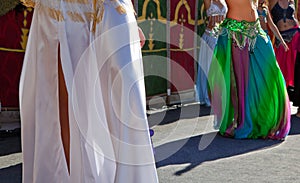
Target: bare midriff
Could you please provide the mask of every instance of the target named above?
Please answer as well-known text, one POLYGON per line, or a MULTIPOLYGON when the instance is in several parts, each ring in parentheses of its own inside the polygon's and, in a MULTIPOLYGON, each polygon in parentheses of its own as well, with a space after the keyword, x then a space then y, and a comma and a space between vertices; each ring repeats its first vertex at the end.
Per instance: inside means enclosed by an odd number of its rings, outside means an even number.
POLYGON ((282 19, 277 22, 277 26, 279 31, 283 31, 288 30, 296 26, 297 24, 296 20, 292 19, 294 20, 290 19, 286 19, 285 21, 282 19))
POLYGON ((244 20, 249 22, 253 22, 257 20, 258 16, 254 4, 252 6, 252 1, 250 0, 226 0, 226 1, 228 8, 227 16, 226 17, 240 21, 244 20))

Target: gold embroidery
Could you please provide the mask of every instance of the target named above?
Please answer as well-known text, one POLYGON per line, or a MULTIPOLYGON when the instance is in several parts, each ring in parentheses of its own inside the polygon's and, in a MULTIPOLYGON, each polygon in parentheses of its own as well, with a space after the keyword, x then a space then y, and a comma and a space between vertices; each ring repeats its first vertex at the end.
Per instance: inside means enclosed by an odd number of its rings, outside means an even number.
POLYGON ((86 4, 89 4, 89 0, 64 0, 65 2, 72 3, 86 4))
POLYGON ((91 21, 93 20, 93 17, 94 13, 92 12, 84 12, 86 20, 91 21))
MULTIPOLYGON (((167 22, 166 18, 164 18, 161 14, 161 10, 160 1, 158 0, 145 0, 143 4, 142 13, 143 14, 139 17, 138 18, 138 22, 140 23, 146 21, 147 19, 146 12, 147 14, 148 4, 150 7, 149 3, 152 2, 156 4, 157 20, 162 23, 166 24, 167 22)), ((171 23, 172 25, 172 22, 171 23)))
MULTIPOLYGON (((173 23, 173 25, 177 25, 177 23, 179 19, 179 11, 182 6, 186 9, 188 15, 187 19, 187 23, 191 25, 195 25, 195 20, 192 19, 191 14, 191 9, 189 5, 187 0, 182 0, 180 1, 179 1, 176 7, 175 11, 175 15, 174 20, 171 21, 171 27, 173 23)), ((203 24, 205 20, 201 19, 197 21, 197 25, 203 24)))
POLYGON ((62 12, 60 10, 56 10, 51 8, 48 8, 49 16, 54 19, 58 21, 63 21, 64 19, 62 12))
POLYGON ((93 0, 94 13, 93 14, 93 20, 92 31, 94 34, 96 29, 97 15, 98 12, 97 7, 97 0, 93 0))
POLYGON ((67 13, 69 17, 70 17, 72 21, 77 22, 84 22, 84 19, 83 18, 79 13, 75 12, 68 11, 67 13))
POLYGON ((155 45, 154 43, 153 34, 154 36, 153 29, 153 23, 156 19, 153 17, 153 13, 151 11, 150 15, 151 16, 147 19, 150 20, 150 27, 149 40, 148 38, 149 43, 148 44, 149 50, 153 50, 155 45))
POLYGON ((103 6, 104 1, 102 0, 97 4, 97 0, 93 0, 93 2, 94 12, 91 14, 93 23, 92 26, 92 32, 95 33, 96 29, 96 24, 97 24, 102 20, 104 11, 104 4, 103 6), (100 8, 97 5, 99 4, 100 8), (100 14, 99 12, 99 8, 100 10, 100 14), (98 17, 98 13, 99 15, 98 17))
POLYGON ((126 12, 125 8, 121 6, 119 6, 115 8, 118 12, 120 14, 125 14, 126 12))
POLYGON ((97 19, 97 23, 100 23, 98 22, 102 21, 103 16, 104 12, 104 6, 102 6, 100 12, 100 14, 97 19))
POLYGON ((33 9, 31 8, 26 8, 24 11, 24 17, 23 24, 23 28, 21 28, 22 33, 21 37, 21 41, 20 44, 22 48, 23 49, 25 50, 27 44, 29 29, 27 26, 28 22, 27 23, 27 18, 28 12, 32 12, 33 9))
POLYGON ((119 14, 125 14, 126 12, 125 8, 124 8, 118 0, 110 0, 113 6, 117 11, 119 14))
POLYGON ((14 52, 22 53, 26 51, 23 49, 14 49, 8 48, 0 47, 0 51, 14 52))
MULTIPOLYGON (((96 28, 96 24, 98 24, 102 20, 104 13, 104 1, 102 0, 93 0, 93 11, 91 12, 83 12, 82 14, 78 12, 71 11, 67 11, 66 14, 66 16, 70 17, 71 21, 78 22, 92 21, 92 31, 95 32, 96 28)), ((61 21, 65 20, 65 18, 62 11, 51 8, 47 8, 48 13, 51 18, 57 20, 57 21, 61 21)), ((89 1, 87 0, 63 0, 66 2, 70 2, 85 3, 89 1)))
POLYGON ((86 12, 84 13, 85 15, 86 20, 92 21, 96 21, 94 22, 98 23, 102 20, 104 12, 104 7, 102 7, 100 13, 98 17, 97 16, 94 12, 86 12))
POLYGON ((33 8, 35 6, 35 2, 34 2, 31 0, 21 0, 21 1, 24 6, 33 8))
POLYGON ((184 15, 182 14, 181 13, 181 18, 179 20, 181 27, 180 33, 179 36, 179 48, 182 49, 183 49, 184 43, 184 25, 183 25, 186 21, 186 19, 184 19, 184 15))

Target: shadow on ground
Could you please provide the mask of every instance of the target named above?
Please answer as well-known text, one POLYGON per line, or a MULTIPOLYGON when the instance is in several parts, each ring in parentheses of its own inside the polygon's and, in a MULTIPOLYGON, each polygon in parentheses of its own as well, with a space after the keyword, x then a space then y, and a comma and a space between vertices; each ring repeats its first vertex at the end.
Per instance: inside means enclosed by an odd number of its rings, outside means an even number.
POLYGON ((171 107, 168 108, 168 110, 157 112, 154 113, 148 116, 148 120, 150 127, 152 126, 159 125, 163 125, 178 121, 180 119, 189 119, 197 117, 206 116, 211 114, 211 107, 207 107, 202 105, 197 104, 193 104, 191 105, 175 105, 171 107))
POLYGON ((18 165, 11 166, 6 168, 0 169, 0 182, 3 183, 21 183, 22 181, 22 164, 16 164, 18 165))
POLYGON ((300 118, 295 116, 296 115, 292 115, 291 118, 291 128, 289 134, 290 135, 295 135, 300 134, 300 118))
MULTIPOLYGON (((175 172, 175 175, 180 175, 184 173, 189 171, 205 162, 234 156, 247 153, 258 150, 266 148, 271 148, 280 144, 282 141, 273 140, 267 139, 254 139, 256 140, 248 139, 239 140, 237 139, 227 138, 220 135, 216 132, 206 134, 179 140, 167 143, 159 146, 155 148, 155 154, 156 164, 157 168, 164 167, 170 165, 190 164, 188 166, 179 171, 175 172), (202 138, 205 140, 207 137, 211 139, 205 148, 199 148, 199 145, 202 138)), ((300 134, 300 119, 292 115, 291 122, 291 129, 289 135, 293 135, 300 134)))
POLYGON ((21 139, 19 135, 15 135, 17 136, 0 136, 0 157, 3 156, 7 155, 21 152, 21 139))
MULTIPOLYGON (((191 170, 204 162, 234 156, 265 148, 270 148, 274 146, 279 145, 282 141, 268 140, 238 140, 222 137, 214 133, 207 134, 180 140, 164 144, 155 148, 155 153, 156 159, 162 159, 156 163, 157 168, 163 167, 169 165, 175 165, 189 163, 189 166, 175 173, 176 175, 180 175, 191 170), (199 150, 199 143, 202 137, 214 137, 211 143, 207 147, 202 150, 199 150), (179 146, 177 144, 182 144, 178 150, 172 153, 172 149, 179 146), (166 159, 162 157, 167 156, 166 159)), ((201 108, 200 112, 195 116, 185 116, 189 113, 192 114, 196 113, 195 106, 189 106, 187 107, 181 107, 167 112, 163 121, 159 124, 161 125, 173 122, 181 118, 191 118, 206 115, 210 113, 210 108, 205 107, 201 108), (183 111, 183 115, 178 115, 179 111, 183 111)), ((19 133, 16 134, 0 135, 0 157, 21 152, 21 141, 19 133)), ((12 166, 0 169, 0 183, 17 183, 21 181, 22 164, 12 165, 12 166)), ((292 115, 291 119, 292 123, 290 135, 295 135, 300 134, 300 119, 292 115)))
MULTIPOLYGON (((0 134, 0 157, 22 152, 21 151, 21 144, 20 129, 15 129, 17 130, 9 131, 1 131, 0 134)), ((7 159, 6 163, 9 163, 11 166, 3 168, 0 169, 0 182, 3 183, 21 183, 22 175, 22 165, 21 163, 17 164, 15 164, 15 162, 12 158, 12 160, 7 159)), ((1 161, 0 164, 1 166, 1 161)))

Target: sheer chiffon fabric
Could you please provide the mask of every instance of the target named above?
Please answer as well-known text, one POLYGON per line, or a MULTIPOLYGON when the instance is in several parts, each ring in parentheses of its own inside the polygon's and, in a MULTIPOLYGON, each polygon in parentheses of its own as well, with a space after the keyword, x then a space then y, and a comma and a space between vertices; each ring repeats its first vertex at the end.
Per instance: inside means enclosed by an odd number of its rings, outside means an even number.
POLYGON ((23 183, 42 182, 103 182, 107 183, 124 182, 158 182, 146 114, 146 108, 141 51, 138 30, 130 0, 120 0, 119 2, 126 11, 123 15, 117 12, 114 4, 107 0, 97 7, 95 16, 90 16, 90 12, 95 13, 95 8, 90 0, 79 0, 76 4, 71 1, 59 1, 60 9, 55 9, 36 3, 20 83, 20 108, 22 124, 23 178, 23 183), (61 137, 58 102, 58 59, 60 55, 69 98, 70 150, 70 173, 67 167, 61 137), (70 4, 75 8, 70 9, 70 4), (85 4, 80 2, 90 2, 85 4))
MULTIPOLYGON (((200 48, 198 62, 198 70, 196 82, 196 101, 200 102, 200 104, 205 104, 203 105, 210 106, 210 102, 208 94, 207 85, 207 78, 212 58, 214 48, 217 42, 218 32, 218 25, 214 25, 216 26, 211 30, 207 27, 204 33, 201 38, 200 44, 200 48)), ((225 2, 221 1, 222 5, 222 7, 219 6, 215 1, 211 1, 210 6, 206 11, 206 13, 208 17, 213 16, 225 16, 228 10, 227 6, 225 2)))
POLYGON ((289 48, 290 49, 286 52, 281 44, 279 46, 275 46, 274 48, 277 61, 282 72, 286 82, 286 86, 294 86, 294 71, 296 60, 297 50, 300 50, 300 30, 299 26, 295 26, 295 27, 281 33, 283 37, 289 48))
POLYGON ((210 35, 208 34, 210 33, 205 32, 202 36, 201 38, 199 55, 198 62, 198 71, 196 83, 196 88, 197 96, 199 96, 195 99, 202 104, 209 106, 211 105, 210 102, 208 94, 207 85, 207 78, 212 58, 214 48, 217 42, 217 37, 210 35))
POLYGON ((219 36, 209 73, 209 82, 212 95, 212 106, 216 116, 216 125, 222 135, 228 136, 240 139, 247 138, 260 138, 283 139, 288 135, 290 127, 290 106, 283 76, 277 64, 271 42, 266 34, 261 28, 258 20, 254 22, 240 21, 226 18, 222 24, 222 32, 219 36))

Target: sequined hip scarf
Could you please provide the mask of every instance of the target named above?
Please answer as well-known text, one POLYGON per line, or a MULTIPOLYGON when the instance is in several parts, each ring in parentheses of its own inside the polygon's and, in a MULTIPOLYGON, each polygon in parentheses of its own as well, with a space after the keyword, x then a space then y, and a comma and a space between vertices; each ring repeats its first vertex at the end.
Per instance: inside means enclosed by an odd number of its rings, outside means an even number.
POLYGON ((229 38, 236 42, 237 46, 241 49, 244 49, 247 44, 249 49, 249 50, 253 50, 254 46, 256 42, 256 38, 261 35, 267 42, 267 36, 265 32, 262 29, 259 22, 259 19, 253 22, 249 22, 244 20, 240 21, 228 18, 226 18, 222 23, 220 26, 222 27, 221 36, 222 34, 226 34, 230 37, 229 38))
MULTIPOLYGON (((293 38, 296 33, 300 32, 300 27, 298 26, 296 26, 292 28, 284 31, 280 31, 280 33, 282 37, 286 43, 290 43, 291 42, 293 38)), ((275 46, 278 48, 281 42, 276 37, 275 42, 275 46)))

